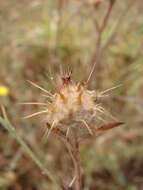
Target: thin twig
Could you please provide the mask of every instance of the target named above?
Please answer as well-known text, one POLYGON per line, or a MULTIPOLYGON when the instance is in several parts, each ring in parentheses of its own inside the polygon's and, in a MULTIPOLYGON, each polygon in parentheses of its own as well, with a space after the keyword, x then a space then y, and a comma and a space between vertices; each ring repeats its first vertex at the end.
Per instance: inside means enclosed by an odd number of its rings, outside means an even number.
MULTIPOLYGON (((99 25, 96 20, 96 26, 97 26, 99 27, 95 27, 97 28, 97 33, 98 37, 97 35, 96 47, 95 51, 90 61, 89 65, 95 64, 93 65, 95 65, 99 67, 101 61, 102 49, 102 35, 104 31, 104 30, 107 25, 110 15, 112 11, 113 6, 115 2, 115 0, 110 0, 109 5, 106 12, 101 25, 99 26, 99 25)), ((94 66, 92 70, 91 74, 93 74, 95 70, 95 66, 94 66)), ((90 77, 91 79, 91 76, 90 77)))
POLYGON ((113 41, 118 32, 119 28, 123 22, 123 20, 130 9, 134 4, 134 2, 133 2, 129 4, 128 5, 125 9, 124 12, 121 13, 116 23, 114 30, 109 38, 102 48, 102 52, 104 52, 109 46, 113 41))

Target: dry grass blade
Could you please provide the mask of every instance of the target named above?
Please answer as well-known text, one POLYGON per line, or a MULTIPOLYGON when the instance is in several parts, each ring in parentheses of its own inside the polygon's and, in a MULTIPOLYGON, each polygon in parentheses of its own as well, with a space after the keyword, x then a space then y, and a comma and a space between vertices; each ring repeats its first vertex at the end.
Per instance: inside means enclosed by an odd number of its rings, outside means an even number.
POLYGON ((3 116, 6 121, 8 121, 8 118, 5 107, 2 105, 0 107, 1 107, 2 113, 3 116))
POLYGON ((76 179, 76 177, 75 175, 69 185, 69 188, 71 188, 76 179))

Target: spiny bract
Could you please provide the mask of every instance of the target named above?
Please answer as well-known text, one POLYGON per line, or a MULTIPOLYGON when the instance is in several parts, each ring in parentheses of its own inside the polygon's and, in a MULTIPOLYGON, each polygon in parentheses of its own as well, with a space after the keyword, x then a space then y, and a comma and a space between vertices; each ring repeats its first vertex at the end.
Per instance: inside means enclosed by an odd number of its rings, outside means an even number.
POLYGON ((82 85, 81 83, 76 84, 71 78, 71 75, 66 75, 68 76, 62 77, 62 84, 60 88, 53 96, 51 104, 48 107, 48 113, 46 117, 47 122, 50 126, 54 127, 58 127, 66 131, 68 129, 74 127, 81 128, 85 128, 86 127, 87 132, 92 134, 92 129, 95 124, 96 120, 97 112, 103 112, 103 108, 98 104, 96 103, 97 97, 101 96, 95 91, 91 91, 87 89, 87 85, 86 84, 82 85))
POLYGON ((84 84, 80 83, 76 83, 72 80, 71 73, 63 77, 61 77, 62 83, 57 89, 55 93, 56 94, 53 94, 34 83, 30 82, 31 84, 45 92, 50 100, 48 103, 28 103, 31 104, 36 104, 41 105, 39 104, 46 106, 46 109, 33 114, 26 117, 27 118, 35 116, 40 114, 45 113, 44 120, 45 121, 47 125, 47 129, 45 133, 45 138, 49 135, 52 130, 57 129, 63 132, 67 135, 68 135, 70 130, 73 135, 73 130, 77 135, 77 136, 81 138, 88 134, 93 135, 98 129, 105 130, 115 127, 123 123, 121 122, 111 123, 104 125, 99 128, 97 126, 98 120, 102 120, 101 113, 102 115, 106 112, 105 111, 101 105, 97 103, 97 101, 99 97, 103 97, 105 93, 117 87, 117 86, 106 90, 100 93, 96 93, 98 92, 94 90, 88 90, 87 85, 88 87, 87 82, 84 84))

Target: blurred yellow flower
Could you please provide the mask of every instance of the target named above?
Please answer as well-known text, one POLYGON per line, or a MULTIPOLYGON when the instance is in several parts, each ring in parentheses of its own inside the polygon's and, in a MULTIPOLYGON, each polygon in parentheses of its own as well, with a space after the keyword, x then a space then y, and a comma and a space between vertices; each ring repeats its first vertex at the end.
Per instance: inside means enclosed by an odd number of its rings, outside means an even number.
POLYGON ((8 95, 8 91, 9 91, 7 87, 3 85, 0 85, 0 96, 7 96, 8 95))

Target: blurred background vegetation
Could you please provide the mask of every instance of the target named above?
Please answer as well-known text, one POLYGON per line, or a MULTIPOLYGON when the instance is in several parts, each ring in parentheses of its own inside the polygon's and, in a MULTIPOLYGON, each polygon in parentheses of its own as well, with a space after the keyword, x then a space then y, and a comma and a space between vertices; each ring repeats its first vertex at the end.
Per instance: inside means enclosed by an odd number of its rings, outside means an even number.
MULTIPOLYGON (((19 133, 47 167, 59 178, 65 183, 69 183, 72 176, 71 170, 72 164, 69 158, 65 147, 57 139, 50 137, 45 145, 41 144, 42 133, 40 127, 44 125, 39 117, 23 120, 22 117, 40 109, 36 106, 24 106, 17 104, 20 102, 43 101, 44 99, 39 90, 32 87, 25 80, 31 80, 49 90, 54 91, 54 89, 49 78, 53 77, 56 84, 59 83, 60 70, 61 66, 66 73, 70 68, 73 73, 73 79, 76 81, 86 81, 94 63, 96 62, 95 70, 91 79, 90 88, 93 89, 104 90, 122 83, 123 85, 115 90, 103 102, 105 107, 115 117, 119 120, 125 122, 125 126, 108 132, 94 140, 84 142, 81 146, 81 159, 83 171, 83 182, 84 190, 143 190, 143 56, 142 52, 143 46, 143 4, 142 0, 135 1, 131 0, 122 1, 118 0, 11 0, 0 1, 0 103, 5 105, 9 118, 19 133)), ((55 186, 51 183, 49 179, 42 174, 29 157, 24 154, 22 149, 2 126, 0 126, 0 190, 56 190, 55 186)))

